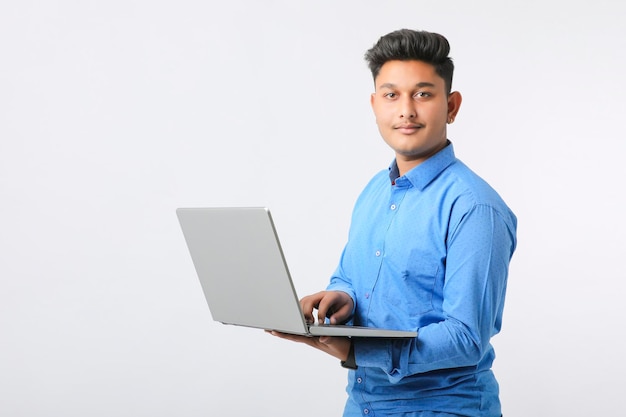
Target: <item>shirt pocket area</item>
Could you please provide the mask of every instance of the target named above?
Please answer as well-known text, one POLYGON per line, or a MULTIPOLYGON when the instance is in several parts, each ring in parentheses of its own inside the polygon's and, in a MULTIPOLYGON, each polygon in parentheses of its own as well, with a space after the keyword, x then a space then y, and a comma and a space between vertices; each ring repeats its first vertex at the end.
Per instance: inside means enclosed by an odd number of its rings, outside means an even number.
POLYGON ((433 302, 436 280, 440 265, 433 258, 423 251, 417 250, 412 250, 407 261, 406 267, 402 272, 402 277, 399 290, 402 295, 403 303, 406 303, 408 312, 411 316, 422 315, 434 309, 433 302))

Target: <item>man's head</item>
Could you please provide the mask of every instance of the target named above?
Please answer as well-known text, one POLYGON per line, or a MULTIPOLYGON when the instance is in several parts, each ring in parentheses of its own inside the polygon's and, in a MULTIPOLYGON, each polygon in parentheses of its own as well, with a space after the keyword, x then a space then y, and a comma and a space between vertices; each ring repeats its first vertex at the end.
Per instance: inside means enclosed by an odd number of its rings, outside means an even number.
POLYGON ((433 33, 413 31, 404 29, 385 35, 367 52, 365 56, 374 77, 375 91, 371 96, 371 103, 381 135, 387 144, 395 151, 397 164, 401 175, 429 158, 447 145, 447 124, 453 122, 458 112, 462 99, 460 93, 451 91, 453 66, 452 61, 448 56, 449 44, 443 36, 433 33))
POLYGON ((447 94, 451 92, 454 64, 449 56, 450 46, 446 38, 439 34, 430 32, 401 29, 382 36, 374 46, 366 52, 365 58, 375 80, 379 73, 381 68, 386 62, 394 60, 405 61, 415 60, 424 62, 433 66, 437 74, 445 80, 447 94))

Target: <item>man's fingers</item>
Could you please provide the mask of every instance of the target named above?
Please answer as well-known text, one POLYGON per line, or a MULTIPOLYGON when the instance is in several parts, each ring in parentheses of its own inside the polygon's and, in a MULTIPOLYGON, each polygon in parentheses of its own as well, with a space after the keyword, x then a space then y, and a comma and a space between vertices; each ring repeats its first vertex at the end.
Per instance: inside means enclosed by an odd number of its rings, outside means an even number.
POLYGON ((348 320, 352 312, 353 302, 351 297, 346 293, 339 291, 324 291, 304 297, 300 301, 305 320, 309 323, 315 322, 315 317, 312 310, 317 309, 317 322, 324 323, 326 318, 330 318, 331 323, 342 323, 348 320))
POLYGON ((277 337, 288 340, 296 342, 308 344, 310 345, 312 341, 310 340, 313 338, 306 336, 285 333, 273 330, 265 330, 265 332, 277 337))
POLYGON ((334 292, 328 292, 326 297, 321 300, 318 307, 318 318, 319 322, 324 322, 326 318, 329 318, 331 324, 339 324, 348 320, 352 312, 352 298, 345 293, 333 291, 334 292))
POLYGON ((339 310, 333 313, 330 317, 330 324, 338 324, 345 323, 350 318, 352 311, 352 304, 344 304, 339 310))
POLYGON ((320 300, 322 296, 320 295, 321 293, 310 295, 305 297, 300 300, 301 308, 303 312, 306 323, 312 323, 316 320, 313 315, 313 310, 317 308, 320 300))
POLYGON ((324 323, 326 318, 333 314, 333 306, 335 302, 335 298, 333 293, 328 292, 325 297, 320 300, 318 307, 318 315, 317 313, 319 323, 324 323))

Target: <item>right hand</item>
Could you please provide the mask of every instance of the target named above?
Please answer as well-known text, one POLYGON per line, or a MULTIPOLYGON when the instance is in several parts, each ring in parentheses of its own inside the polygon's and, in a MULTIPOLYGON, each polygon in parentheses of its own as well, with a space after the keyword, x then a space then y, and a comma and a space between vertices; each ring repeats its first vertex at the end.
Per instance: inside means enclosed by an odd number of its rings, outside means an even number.
POLYGON ((306 322, 311 324, 315 322, 313 310, 317 308, 317 319, 319 323, 324 323, 327 316, 331 324, 342 324, 349 320, 351 316, 354 307, 354 303, 352 299, 347 293, 340 291, 323 291, 304 297, 300 301, 306 322))

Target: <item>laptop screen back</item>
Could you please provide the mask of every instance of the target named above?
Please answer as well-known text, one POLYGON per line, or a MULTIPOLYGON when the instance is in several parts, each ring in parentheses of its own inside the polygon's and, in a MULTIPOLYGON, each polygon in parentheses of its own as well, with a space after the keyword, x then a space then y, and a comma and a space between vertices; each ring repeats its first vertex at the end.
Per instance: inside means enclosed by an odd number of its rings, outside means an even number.
POLYGON ((213 319, 222 323, 282 331, 287 333, 306 334, 307 328, 300 309, 299 302, 286 265, 269 210, 265 208, 238 207, 234 208, 177 208, 177 215, 190 253, 213 319))

